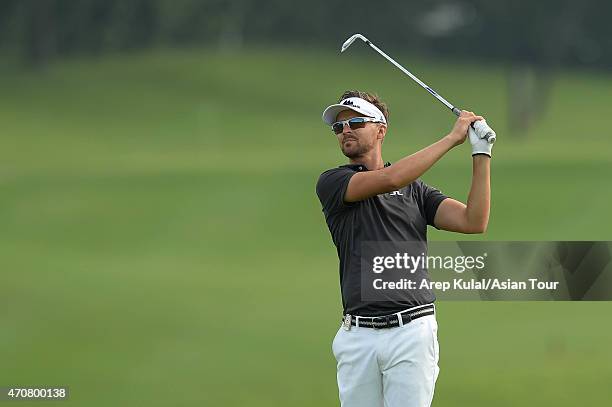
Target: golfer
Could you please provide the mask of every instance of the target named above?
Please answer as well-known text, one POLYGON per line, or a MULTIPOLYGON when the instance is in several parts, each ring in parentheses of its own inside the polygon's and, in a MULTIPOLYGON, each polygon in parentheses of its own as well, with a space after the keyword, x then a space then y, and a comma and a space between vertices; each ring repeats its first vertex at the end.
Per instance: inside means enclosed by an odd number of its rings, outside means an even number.
POLYGON ((388 108, 376 95, 359 91, 346 91, 336 104, 327 107, 323 113, 323 121, 332 128, 343 154, 349 159, 349 163, 323 172, 318 180, 316 189, 329 230, 338 254, 343 310, 342 323, 332 343, 332 349, 337 362, 337 379, 341 407, 423 407, 431 405, 439 369, 437 331, 433 292, 428 289, 405 290, 401 298, 373 301, 363 298, 360 279, 361 243, 366 241, 391 242, 416 241, 426 243, 427 224, 442 230, 464 233, 484 233, 487 227, 490 207, 490 161, 492 145, 477 137, 470 127, 470 123, 484 118, 464 110, 449 133, 431 145, 392 164, 383 160, 382 147, 388 128, 388 108), (466 140, 468 133, 472 147, 473 176, 466 204, 446 196, 437 189, 418 179, 449 151, 466 140))

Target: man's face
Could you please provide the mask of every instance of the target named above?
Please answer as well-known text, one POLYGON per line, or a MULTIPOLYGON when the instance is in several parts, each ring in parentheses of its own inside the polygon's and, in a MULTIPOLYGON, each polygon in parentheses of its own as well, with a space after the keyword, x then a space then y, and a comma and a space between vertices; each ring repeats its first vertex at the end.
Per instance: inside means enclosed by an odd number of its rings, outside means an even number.
MULTIPOLYGON (((382 140, 384 133, 381 134, 381 124, 368 122, 364 127, 353 130, 347 125, 344 126, 342 133, 336 135, 338 139, 341 150, 346 157, 353 159, 360 157, 364 155, 375 147, 379 138, 382 140)), ((340 112, 337 116, 336 121, 341 121, 356 117, 363 117, 365 116, 352 110, 347 110, 340 112)))

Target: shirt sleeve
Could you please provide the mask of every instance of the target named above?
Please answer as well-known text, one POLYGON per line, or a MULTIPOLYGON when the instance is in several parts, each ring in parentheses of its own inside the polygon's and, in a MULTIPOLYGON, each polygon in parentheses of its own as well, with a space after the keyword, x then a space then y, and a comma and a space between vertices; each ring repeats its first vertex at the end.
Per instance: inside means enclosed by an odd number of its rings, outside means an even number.
POLYGON ((427 222, 427 224, 437 228, 434 223, 434 219, 439 206, 444 199, 449 198, 437 189, 433 187, 426 184, 419 179, 419 190, 421 197, 420 201, 423 205, 423 209, 427 222))
POLYGON ((324 172, 320 176, 316 186, 316 191, 323 208, 323 211, 327 213, 333 213, 333 212, 348 208, 351 204, 344 201, 344 198, 348 184, 351 178, 356 172, 349 168, 336 168, 324 172))

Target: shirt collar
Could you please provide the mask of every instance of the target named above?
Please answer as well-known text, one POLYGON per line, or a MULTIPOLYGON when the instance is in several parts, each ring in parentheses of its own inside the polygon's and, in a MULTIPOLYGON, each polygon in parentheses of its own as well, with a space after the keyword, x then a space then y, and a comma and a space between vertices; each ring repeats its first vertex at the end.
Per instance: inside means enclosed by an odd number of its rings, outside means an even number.
MULTIPOLYGON (((345 164, 347 165, 342 165, 339 167, 344 168, 349 168, 355 171, 368 171, 368 169, 365 165, 361 164, 345 164)), ((390 162, 386 162, 384 165, 385 168, 391 165, 391 163, 390 162)))

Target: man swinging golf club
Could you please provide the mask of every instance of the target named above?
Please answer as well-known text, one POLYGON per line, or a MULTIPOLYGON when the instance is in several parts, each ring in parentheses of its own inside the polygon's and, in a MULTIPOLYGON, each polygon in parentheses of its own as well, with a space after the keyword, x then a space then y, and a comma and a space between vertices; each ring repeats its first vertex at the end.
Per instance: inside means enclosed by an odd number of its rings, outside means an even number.
POLYGON ((332 349, 337 362, 337 378, 341 407, 423 407, 431 405, 438 372, 438 344, 433 292, 428 289, 409 290, 402 299, 371 301, 361 297, 361 243, 368 241, 426 241, 427 224, 443 230, 465 233, 484 233, 488 224, 490 201, 490 161, 492 144, 477 136, 470 125, 482 117, 466 111, 461 112, 451 131, 435 143, 390 165, 382 160, 382 146, 388 127, 388 109, 377 96, 361 91, 346 91, 337 103, 325 108, 323 121, 332 127, 342 151, 350 163, 323 172, 317 182, 316 191, 322 205, 326 221, 338 254, 343 308, 343 322, 333 341, 332 349), (418 178, 450 150, 464 142, 468 133, 472 147, 473 177, 467 205, 448 197, 418 178))
POLYGON ((392 164, 383 162, 382 147, 388 128, 388 109, 376 95, 358 91, 346 91, 338 103, 330 106, 323 113, 323 121, 331 126, 342 152, 349 160, 349 164, 325 171, 319 178, 316 189, 330 233, 338 252, 344 321, 333 341, 332 347, 337 363, 337 377, 341 406, 346 407, 430 407, 438 374, 438 343, 433 291, 426 289, 406 291, 404 298, 384 301, 371 301, 361 298, 361 243, 367 241, 427 241, 427 224, 443 230, 464 233, 482 233, 486 230, 489 217, 490 188, 489 175, 492 144, 478 137, 470 126, 473 122, 484 119, 471 112, 462 111, 450 132, 433 144, 392 164), (418 178, 450 150, 464 142, 469 132, 473 163, 472 184, 466 205, 443 194, 418 178))
MULTIPOLYGON (((343 153, 350 163, 323 172, 315 187, 338 255, 343 309, 342 323, 332 343, 332 349, 337 362, 337 378, 341 407, 426 407, 431 405, 439 369, 437 331, 433 292, 428 287, 401 291, 399 295, 374 298, 363 295, 361 269, 363 242, 418 242, 426 247, 426 234, 428 225, 444 230, 463 233, 482 233, 487 229, 490 207, 490 162, 492 146, 497 136, 481 116, 456 108, 360 34, 355 34, 343 44, 342 52, 359 38, 406 74, 458 116, 452 130, 433 144, 394 163, 384 163, 382 156, 382 145, 387 132, 389 115, 387 107, 376 95, 359 91, 344 91, 338 103, 325 108, 322 120, 332 128, 343 153), (464 142, 468 135, 472 148, 472 182, 466 205, 449 197, 418 179, 450 150, 464 142)), ((427 270, 419 270, 423 277, 427 277, 427 270)))

